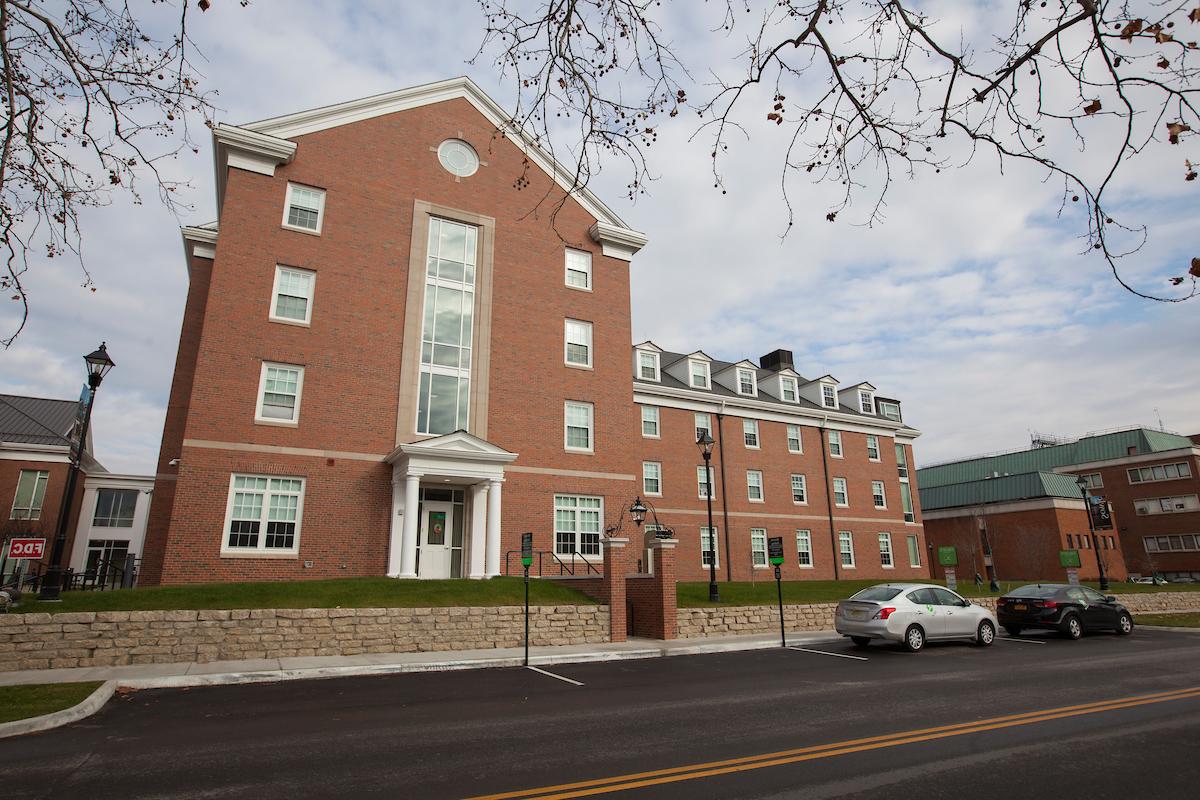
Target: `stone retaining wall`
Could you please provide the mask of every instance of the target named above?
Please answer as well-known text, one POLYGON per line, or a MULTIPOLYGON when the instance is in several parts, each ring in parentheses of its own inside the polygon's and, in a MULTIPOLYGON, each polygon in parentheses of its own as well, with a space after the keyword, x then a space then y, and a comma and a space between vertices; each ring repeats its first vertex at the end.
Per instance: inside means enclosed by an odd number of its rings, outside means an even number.
MULTIPOLYGON (((33 669, 312 656, 327 656, 518 647, 524 642, 523 607, 508 607, 204 610, 0 614, 0 672, 33 669)), ((610 615, 607 606, 544 606, 531 608, 531 645, 563 645, 609 642, 610 615)))
MULTIPOLYGON (((717 608, 678 608, 678 622, 679 638, 696 638, 779 632, 778 606, 740 606, 717 608)), ((1156 593, 1116 594, 1117 599, 1134 614, 1167 611, 1184 611, 1200 609, 1200 592, 1160 592, 1156 593)), ((836 603, 785 605, 784 610, 786 630, 790 632, 833 630, 836 603)), ((973 598, 974 603, 995 610, 996 598, 973 598)))

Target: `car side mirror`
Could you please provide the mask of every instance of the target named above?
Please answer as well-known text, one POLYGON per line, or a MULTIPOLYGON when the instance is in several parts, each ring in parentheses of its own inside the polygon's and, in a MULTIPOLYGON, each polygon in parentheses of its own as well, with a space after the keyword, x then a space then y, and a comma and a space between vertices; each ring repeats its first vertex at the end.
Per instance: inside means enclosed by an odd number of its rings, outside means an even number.
POLYGON ((1106 602, 1113 603, 1117 601, 1116 597, 1112 595, 1108 595, 1104 598, 1106 602))
POLYGON ((970 600, 964 599, 960 602, 960 607, 970 607, 972 604, 970 600))

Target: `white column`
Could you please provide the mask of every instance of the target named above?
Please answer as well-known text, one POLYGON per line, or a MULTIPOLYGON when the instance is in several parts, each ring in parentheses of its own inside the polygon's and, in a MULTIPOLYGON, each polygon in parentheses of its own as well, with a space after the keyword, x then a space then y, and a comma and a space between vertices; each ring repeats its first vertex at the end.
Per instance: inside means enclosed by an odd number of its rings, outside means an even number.
POLYGON ((402 538, 403 526, 402 481, 394 471, 391 483, 392 487, 391 517, 389 531, 389 542, 387 575, 394 578, 400 576, 402 571, 402 538))
POLYGON ((489 487, 487 495, 486 570, 487 576, 491 577, 500 575, 501 543, 501 491, 503 479, 495 478, 489 480, 489 487))
POLYGON ((406 476, 405 489, 405 506, 404 510, 401 555, 401 568, 398 577, 405 578, 416 578, 416 558, 419 515, 419 493, 420 473, 411 473, 406 476))
POLYGON ((486 529, 486 506, 488 490, 487 484, 481 482, 471 486, 471 518, 468 539, 469 563, 469 570, 468 577, 472 579, 480 579, 485 577, 486 529))

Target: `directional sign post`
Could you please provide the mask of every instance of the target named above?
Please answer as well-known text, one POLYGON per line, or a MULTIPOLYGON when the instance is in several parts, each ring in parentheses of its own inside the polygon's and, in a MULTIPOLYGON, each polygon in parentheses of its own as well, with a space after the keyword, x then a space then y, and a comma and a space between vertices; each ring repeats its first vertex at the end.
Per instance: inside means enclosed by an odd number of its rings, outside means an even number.
POLYGON ((768 542, 768 553, 769 561, 774 567, 774 574, 777 584, 781 640, 781 647, 786 647, 786 637, 781 582, 781 566, 784 561, 783 537, 769 537, 768 542))
POLYGON ((532 542, 533 536, 532 532, 523 532, 521 539, 521 556, 524 574, 525 608, 524 666, 529 666, 529 571, 532 561, 532 542))

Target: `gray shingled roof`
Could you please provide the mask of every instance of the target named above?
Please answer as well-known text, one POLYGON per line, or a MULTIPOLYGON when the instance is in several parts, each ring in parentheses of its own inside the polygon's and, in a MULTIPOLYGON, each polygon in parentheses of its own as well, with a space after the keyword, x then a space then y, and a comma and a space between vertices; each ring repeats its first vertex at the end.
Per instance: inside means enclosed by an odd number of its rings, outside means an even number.
POLYGON ((79 401, 37 398, 0 394, 0 441, 27 444, 52 445, 70 445, 68 437, 75 422, 79 401))

